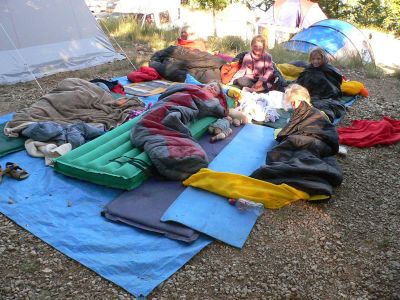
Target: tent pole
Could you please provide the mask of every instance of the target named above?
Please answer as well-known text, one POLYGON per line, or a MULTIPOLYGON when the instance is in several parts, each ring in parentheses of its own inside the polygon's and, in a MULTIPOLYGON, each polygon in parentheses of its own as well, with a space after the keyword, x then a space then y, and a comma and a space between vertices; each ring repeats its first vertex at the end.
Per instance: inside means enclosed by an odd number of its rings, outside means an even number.
MULTIPOLYGON (((111 34, 108 28, 104 22, 103 24, 106 29, 108 33, 108 37, 109 35, 114 41, 125 56, 126 58, 132 66, 136 72, 137 69, 130 59, 129 58, 126 53, 122 48, 117 41, 111 34)), ((100 27, 100 24, 99 25, 100 27)))
POLYGON ((3 25, 3 24, 0 23, 0 25, 3 30, 9 41, 15 49, 24 65, 28 71, 32 76, 37 84, 41 90, 43 92, 44 92, 43 88, 41 86, 38 81, 36 77, 33 73, 18 49, 5 29, 3 25))

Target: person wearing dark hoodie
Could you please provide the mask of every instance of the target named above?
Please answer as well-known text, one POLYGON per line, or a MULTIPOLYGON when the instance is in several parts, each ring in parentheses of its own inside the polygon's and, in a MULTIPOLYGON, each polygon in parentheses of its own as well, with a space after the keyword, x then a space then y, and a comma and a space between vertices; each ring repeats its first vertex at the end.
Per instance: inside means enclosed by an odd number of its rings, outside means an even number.
POLYGON ((341 89, 341 85, 343 78, 342 74, 334 67, 329 62, 326 51, 319 47, 314 47, 309 54, 309 64, 300 75, 296 82, 298 84, 306 88, 310 94, 311 99, 337 99, 342 96, 341 89))

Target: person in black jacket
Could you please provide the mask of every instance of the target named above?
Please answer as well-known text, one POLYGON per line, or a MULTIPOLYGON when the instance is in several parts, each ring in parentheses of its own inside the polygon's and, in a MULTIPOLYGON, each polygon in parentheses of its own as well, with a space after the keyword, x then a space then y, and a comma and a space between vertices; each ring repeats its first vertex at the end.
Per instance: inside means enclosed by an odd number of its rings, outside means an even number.
POLYGON ((329 64, 329 61, 326 53, 321 47, 314 47, 309 54, 309 64, 300 75, 296 82, 306 88, 309 92, 312 99, 337 99, 342 95, 341 90, 341 85, 343 78, 341 73, 336 68, 329 64))

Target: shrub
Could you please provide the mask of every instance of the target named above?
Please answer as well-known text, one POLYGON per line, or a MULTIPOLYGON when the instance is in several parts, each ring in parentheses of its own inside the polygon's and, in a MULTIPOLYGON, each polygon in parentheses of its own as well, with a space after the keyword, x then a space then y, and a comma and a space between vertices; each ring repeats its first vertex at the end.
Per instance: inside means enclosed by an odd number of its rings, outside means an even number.
POLYGON ((248 42, 243 41, 240 37, 236 36, 226 36, 222 38, 214 37, 210 37, 208 40, 208 48, 213 51, 218 51, 222 53, 233 55, 233 56, 239 53, 244 51, 248 51, 249 48, 250 50, 250 46, 248 42))

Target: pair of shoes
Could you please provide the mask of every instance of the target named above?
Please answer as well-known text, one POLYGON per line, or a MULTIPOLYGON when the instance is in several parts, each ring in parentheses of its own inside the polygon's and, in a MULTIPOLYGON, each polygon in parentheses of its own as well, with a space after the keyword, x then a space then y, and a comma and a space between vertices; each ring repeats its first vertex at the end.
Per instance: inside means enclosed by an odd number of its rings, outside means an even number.
POLYGON ((0 168, 0 183, 3 175, 4 175, 17 180, 22 180, 26 179, 29 175, 29 173, 27 172, 18 165, 18 164, 10 162, 6 162, 6 167, 4 171, 1 170, 1 165, 0 168))

